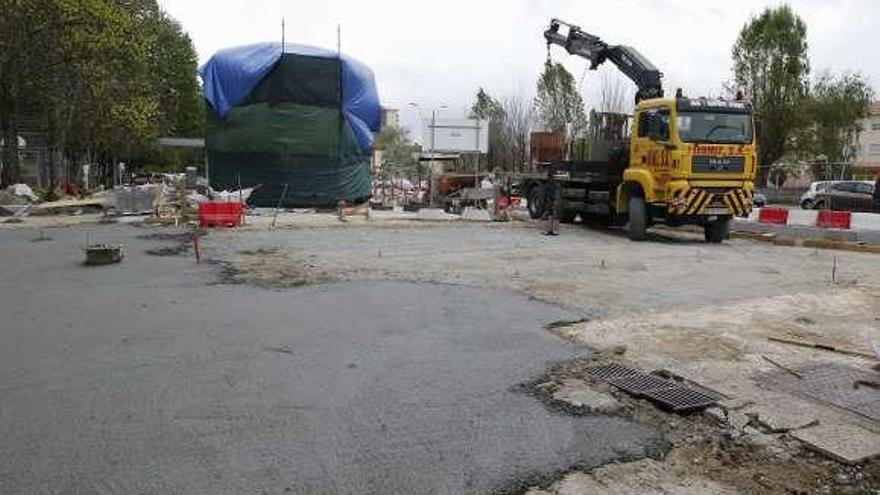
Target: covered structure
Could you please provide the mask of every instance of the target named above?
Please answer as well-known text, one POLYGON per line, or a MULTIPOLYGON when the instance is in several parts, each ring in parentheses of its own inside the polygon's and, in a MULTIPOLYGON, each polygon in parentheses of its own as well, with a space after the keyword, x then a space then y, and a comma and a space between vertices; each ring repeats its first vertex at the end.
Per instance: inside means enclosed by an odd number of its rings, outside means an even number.
POLYGON ((379 132, 381 113, 373 72, 365 65, 347 56, 313 46, 277 43, 261 43, 223 50, 214 55, 201 69, 205 97, 209 104, 206 137, 206 148, 212 186, 218 189, 238 188, 239 181, 245 187, 262 184, 252 197, 258 206, 274 206, 284 197, 282 204, 289 207, 332 206, 341 201, 354 202, 368 198, 371 193, 370 161, 374 132, 379 132))

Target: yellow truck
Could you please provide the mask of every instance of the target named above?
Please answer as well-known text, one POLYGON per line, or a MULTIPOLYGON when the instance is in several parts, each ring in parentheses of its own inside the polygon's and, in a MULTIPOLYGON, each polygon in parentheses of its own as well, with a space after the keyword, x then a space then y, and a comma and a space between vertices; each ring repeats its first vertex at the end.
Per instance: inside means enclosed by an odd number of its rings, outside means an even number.
POLYGON ((559 183, 560 196, 553 209, 563 222, 572 221, 578 215, 605 215, 628 223, 631 240, 646 239, 646 229, 654 224, 703 226, 706 242, 719 243, 727 237, 731 217, 750 214, 754 192, 754 177, 758 168, 753 113, 750 104, 740 98, 733 100, 686 98, 678 91, 675 98, 664 98, 661 72, 632 47, 620 45, 612 46, 570 24, 554 19, 544 34, 548 44, 562 45, 569 53, 590 59, 592 69, 609 59, 638 86, 634 116, 592 113, 586 155, 574 160, 546 161, 537 160, 532 173, 516 177, 519 190, 527 199, 532 217, 544 216, 550 207, 545 191, 550 176, 559 183))

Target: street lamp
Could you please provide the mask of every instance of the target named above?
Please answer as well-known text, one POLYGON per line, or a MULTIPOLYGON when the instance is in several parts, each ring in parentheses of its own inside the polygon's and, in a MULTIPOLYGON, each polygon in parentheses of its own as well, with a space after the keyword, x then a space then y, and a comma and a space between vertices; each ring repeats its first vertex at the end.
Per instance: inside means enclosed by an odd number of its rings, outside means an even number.
MULTIPOLYGON (((434 178, 435 172, 435 167, 434 163, 435 157, 435 137, 436 115, 439 110, 448 109, 447 105, 443 104, 438 107, 432 107, 431 112, 431 122, 430 127, 431 129, 429 154, 430 152, 430 173, 428 177, 429 183, 429 206, 433 207, 436 194, 436 182, 434 178)), ((421 108, 417 103, 411 102, 407 105, 417 109, 421 119, 421 108)))

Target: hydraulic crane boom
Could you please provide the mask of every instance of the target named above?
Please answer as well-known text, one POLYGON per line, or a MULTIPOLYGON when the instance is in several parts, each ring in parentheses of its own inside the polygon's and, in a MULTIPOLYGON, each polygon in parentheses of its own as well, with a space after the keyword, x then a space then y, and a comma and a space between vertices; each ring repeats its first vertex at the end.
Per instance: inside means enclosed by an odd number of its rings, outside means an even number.
POLYGON ((590 69, 594 70, 607 60, 611 60, 619 69, 637 85, 636 103, 645 99, 662 97, 664 93, 662 86, 662 74, 656 67, 634 48, 623 45, 610 46, 598 37, 582 31, 579 27, 554 18, 544 34, 547 43, 562 46, 571 54, 580 56, 589 60, 591 64, 590 69), (569 29, 566 36, 559 32, 561 26, 565 26, 569 29))

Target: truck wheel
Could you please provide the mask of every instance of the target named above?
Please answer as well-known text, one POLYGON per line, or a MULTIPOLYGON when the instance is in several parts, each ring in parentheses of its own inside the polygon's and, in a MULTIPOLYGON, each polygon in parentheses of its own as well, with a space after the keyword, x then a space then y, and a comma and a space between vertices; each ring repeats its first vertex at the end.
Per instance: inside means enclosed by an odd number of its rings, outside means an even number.
POLYGON ((642 241, 646 239, 647 219, 647 211, 644 198, 638 197, 631 197, 628 202, 629 210, 629 238, 634 241, 642 241))
POLYGON ((722 218, 713 222, 707 223, 704 227, 705 242, 717 244, 723 242, 723 240, 729 237, 729 218, 722 218))
POLYGON ((560 222, 566 224, 570 224, 574 222, 578 214, 577 210, 571 210, 563 209, 560 216, 560 222))
POLYGON ((527 206, 529 214, 532 219, 538 219, 542 217, 543 213, 543 207, 542 202, 543 192, 541 187, 537 185, 534 185, 529 188, 527 198, 527 206))

